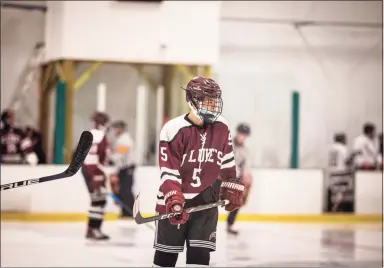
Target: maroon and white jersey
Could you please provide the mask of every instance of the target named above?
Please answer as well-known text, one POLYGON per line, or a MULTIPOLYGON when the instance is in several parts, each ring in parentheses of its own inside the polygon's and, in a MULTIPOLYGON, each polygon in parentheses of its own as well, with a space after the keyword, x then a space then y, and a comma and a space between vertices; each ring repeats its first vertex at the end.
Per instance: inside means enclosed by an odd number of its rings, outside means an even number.
POLYGON ((87 171, 88 175, 104 175, 104 166, 106 161, 108 149, 108 144, 105 131, 98 129, 93 129, 90 131, 93 135, 93 143, 89 152, 85 160, 84 161, 83 166, 87 171))
POLYGON ((12 127, 1 128, 1 163, 12 164, 20 164, 24 162, 24 158, 25 154, 33 150, 33 145, 31 140, 27 137, 25 137, 25 133, 21 129, 12 127))
POLYGON ((206 188, 211 185, 218 179, 225 181, 236 177, 236 168, 232 143, 232 139, 228 125, 223 117, 219 117, 215 122, 204 127, 197 126, 190 121, 186 115, 182 115, 167 122, 161 130, 159 148, 160 184, 156 209, 159 213, 165 213, 164 195, 173 190, 178 190, 182 191, 186 200, 194 198, 206 188))

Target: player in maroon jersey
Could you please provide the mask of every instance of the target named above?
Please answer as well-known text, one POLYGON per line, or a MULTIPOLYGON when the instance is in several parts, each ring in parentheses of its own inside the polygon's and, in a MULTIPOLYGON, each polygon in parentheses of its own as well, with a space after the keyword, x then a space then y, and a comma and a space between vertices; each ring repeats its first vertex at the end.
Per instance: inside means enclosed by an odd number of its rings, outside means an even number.
POLYGON ((232 143, 232 138, 227 123, 221 115, 223 104, 221 97, 222 92, 218 84, 211 78, 195 77, 186 85, 186 100, 190 108, 191 112, 168 121, 161 130, 159 147, 160 187, 158 192, 156 209, 158 213, 172 212, 181 213, 176 217, 157 222, 154 245, 155 250, 154 267, 175 267, 179 253, 183 251, 185 241, 187 246, 187 265, 197 266, 195 265, 209 266, 210 252, 215 251, 216 243, 216 230, 219 210, 215 208, 190 214, 183 212, 183 208, 215 202, 219 199, 229 200, 229 204, 225 208, 228 212, 238 208, 242 205, 244 187, 236 176, 236 168, 232 143))
POLYGON ((24 131, 19 128, 15 127, 14 121, 14 112, 8 109, 4 111, 1 115, 1 120, 2 124, 1 131, 1 164, 20 164, 27 163, 32 165, 36 165, 38 161, 37 155, 33 152, 33 145, 31 139, 25 135, 24 131))
POLYGON ((85 180, 91 199, 91 204, 88 215, 88 226, 86 234, 86 238, 98 240, 105 240, 110 237, 102 233, 100 229, 103 222, 104 214, 104 210, 107 200, 106 175, 104 170, 107 158, 108 144, 106 136, 106 130, 105 126, 109 120, 108 114, 97 112, 92 117, 95 127, 90 131, 93 135, 93 144, 85 160, 81 170, 85 180))

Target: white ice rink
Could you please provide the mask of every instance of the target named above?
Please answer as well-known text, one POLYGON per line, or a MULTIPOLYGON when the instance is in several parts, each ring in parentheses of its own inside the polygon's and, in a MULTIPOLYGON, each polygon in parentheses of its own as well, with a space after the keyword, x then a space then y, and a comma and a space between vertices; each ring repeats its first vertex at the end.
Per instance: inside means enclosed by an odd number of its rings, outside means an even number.
MULTIPOLYGON (((329 225, 307 224, 240 223, 236 224, 241 233, 238 237, 228 236, 224 230, 224 224, 220 223, 217 235, 217 251, 212 254, 211 261, 211 266, 230 266, 239 267, 244 266, 253 267, 257 266, 270 267, 382 267, 382 225, 345 225, 339 224, 329 225)), ((21 223, 1 222, 1 267, 22 266, 48 266, 52 267, 77 266, 98 267, 102 266, 113 267, 127 267, 132 266, 151 267, 153 255, 152 245, 154 234, 149 227, 136 225, 131 221, 105 222, 103 230, 112 236, 110 242, 88 242, 84 240, 85 223, 21 223)), ((179 256, 178 267, 185 267, 185 258, 184 253, 179 256)))

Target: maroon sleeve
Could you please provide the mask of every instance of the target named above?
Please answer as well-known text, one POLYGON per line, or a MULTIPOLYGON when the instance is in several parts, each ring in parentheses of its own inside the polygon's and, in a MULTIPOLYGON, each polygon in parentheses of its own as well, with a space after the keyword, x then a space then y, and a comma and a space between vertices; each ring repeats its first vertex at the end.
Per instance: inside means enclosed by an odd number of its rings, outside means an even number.
POLYGON ((161 131, 160 135, 159 152, 159 156, 160 178, 161 182, 160 191, 165 195, 172 190, 176 190, 181 191, 182 180, 180 175, 179 170, 181 164, 181 160, 183 148, 181 136, 182 135, 179 131, 173 138, 169 132, 165 126, 161 131))
POLYGON ((228 128, 227 130, 225 138, 223 153, 223 156, 221 162, 221 169, 220 178, 224 181, 228 181, 228 180, 236 178, 236 164, 235 162, 232 142, 232 137, 228 128))
POLYGON ((102 140, 98 145, 98 148, 97 153, 99 157, 100 164, 103 165, 104 165, 106 160, 108 147, 108 142, 106 136, 104 136, 102 140))
POLYGON ((31 135, 26 135, 26 133, 20 129, 17 129, 16 133, 19 135, 20 139, 20 149, 22 153, 29 153, 33 151, 34 144, 32 139, 33 138, 29 136, 31 135))

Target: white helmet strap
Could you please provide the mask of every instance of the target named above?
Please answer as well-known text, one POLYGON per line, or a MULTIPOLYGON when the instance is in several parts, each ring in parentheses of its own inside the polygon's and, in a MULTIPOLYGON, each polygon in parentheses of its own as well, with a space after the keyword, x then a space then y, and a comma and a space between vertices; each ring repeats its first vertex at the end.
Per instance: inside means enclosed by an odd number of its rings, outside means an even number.
POLYGON ((186 102, 188 103, 188 105, 190 108, 192 112, 195 116, 197 118, 202 122, 203 122, 203 120, 200 116, 198 112, 191 102, 190 101, 186 102))

